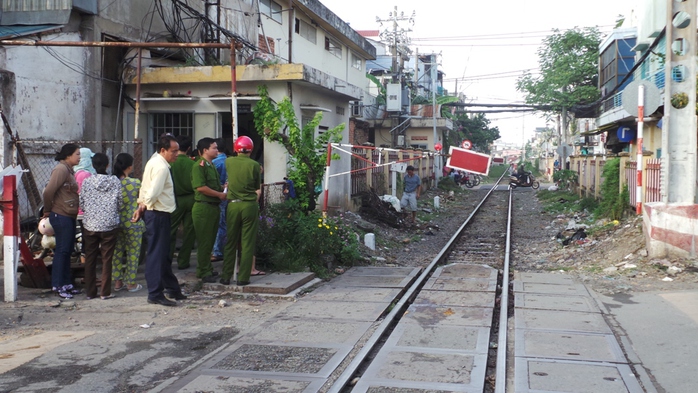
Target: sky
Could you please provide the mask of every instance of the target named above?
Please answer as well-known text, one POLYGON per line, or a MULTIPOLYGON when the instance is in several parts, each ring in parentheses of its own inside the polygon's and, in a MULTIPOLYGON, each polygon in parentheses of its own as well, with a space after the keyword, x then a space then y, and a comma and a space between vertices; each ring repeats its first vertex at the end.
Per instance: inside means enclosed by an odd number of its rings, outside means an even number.
MULTIPOLYGON (((501 0, 497 1, 473 0, 320 0, 323 4, 356 30, 384 30, 392 27, 392 22, 383 22, 382 27, 375 19, 387 19, 397 5, 399 13, 409 16, 415 11, 415 23, 400 22, 402 28, 411 28, 412 48, 420 53, 440 53, 440 68, 445 74, 444 87, 451 93, 456 91, 465 93, 468 102, 501 104, 508 103, 523 103, 524 96, 516 90, 516 80, 526 69, 535 74, 538 67, 537 51, 543 39, 555 29, 564 30, 576 27, 597 27, 604 33, 610 32, 619 16, 624 14, 628 20, 634 20, 633 9, 637 9, 640 0, 501 0)), ((492 126, 497 126, 503 140, 521 145, 533 135, 536 127, 554 126, 539 114, 503 113, 486 115, 492 126)))

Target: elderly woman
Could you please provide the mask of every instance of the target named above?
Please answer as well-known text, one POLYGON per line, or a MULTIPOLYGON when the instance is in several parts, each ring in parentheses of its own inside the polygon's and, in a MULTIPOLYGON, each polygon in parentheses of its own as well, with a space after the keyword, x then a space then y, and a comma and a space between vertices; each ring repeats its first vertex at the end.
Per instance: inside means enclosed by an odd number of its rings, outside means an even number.
POLYGON ((80 291, 73 287, 70 268, 70 259, 75 240, 76 221, 79 205, 78 187, 74 175, 73 167, 79 163, 81 156, 79 146, 71 143, 64 145, 54 158, 58 163, 53 169, 48 183, 43 193, 44 209, 44 217, 48 217, 51 225, 55 232, 56 244, 52 266, 52 289, 60 298, 70 299, 80 291))
POLYGON ((97 153, 91 158, 96 174, 85 179, 80 195, 80 206, 83 210, 83 232, 85 259, 85 287, 87 298, 91 299, 96 297, 98 293, 96 274, 97 259, 101 256, 102 266, 100 296, 102 300, 112 298, 111 289, 112 260, 119 230, 119 209, 121 202, 121 181, 115 176, 106 174, 109 160, 105 153, 97 153))

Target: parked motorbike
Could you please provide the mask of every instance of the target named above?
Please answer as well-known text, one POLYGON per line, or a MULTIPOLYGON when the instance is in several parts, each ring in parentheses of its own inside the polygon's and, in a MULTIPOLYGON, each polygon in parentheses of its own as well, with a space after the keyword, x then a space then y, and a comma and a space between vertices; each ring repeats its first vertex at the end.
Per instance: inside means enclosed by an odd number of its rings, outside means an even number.
POLYGON ((514 189, 518 187, 530 187, 533 189, 539 189, 540 184, 530 172, 525 172, 520 178, 514 175, 510 176, 510 182, 509 184, 510 188, 514 189))
POLYGON ((468 188, 471 188, 480 184, 480 176, 476 174, 466 172, 461 174, 457 175, 455 179, 457 184, 463 185, 468 188))

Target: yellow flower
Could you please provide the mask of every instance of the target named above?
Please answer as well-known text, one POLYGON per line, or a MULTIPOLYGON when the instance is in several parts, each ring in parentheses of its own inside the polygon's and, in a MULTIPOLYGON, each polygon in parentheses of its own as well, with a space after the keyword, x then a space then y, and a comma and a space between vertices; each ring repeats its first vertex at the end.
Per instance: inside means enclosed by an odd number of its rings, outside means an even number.
POLYGON ((330 232, 330 235, 333 235, 333 232, 330 232))
POLYGON ((318 227, 321 228, 322 228, 322 224, 318 224, 318 227))
POLYGON ((336 230, 339 228, 336 226, 333 228, 336 230))

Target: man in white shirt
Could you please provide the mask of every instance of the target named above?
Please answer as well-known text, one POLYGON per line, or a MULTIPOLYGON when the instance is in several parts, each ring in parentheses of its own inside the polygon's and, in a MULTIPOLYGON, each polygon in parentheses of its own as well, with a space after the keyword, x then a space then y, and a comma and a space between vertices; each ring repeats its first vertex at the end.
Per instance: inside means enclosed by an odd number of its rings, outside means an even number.
POLYGON ((146 225, 146 232, 147 244, 145 277, 148 289, 148 303, 166 306, 176 306, 176 302, 165 298, 165 290, 169 297, 178 300, 186 299, 172 270, 172 261, 169 254, 171 239, 170 230, 171 226, 170 216, 176 207, 174 187, 169 164, 175 161, 177 157, 179 146, 174 136, 166 134, 160 137, 157 145, 158 153, 154 154, 146 164, 138 200, 139 208, 134 214, 132 221, 136 221, 143 217, 146 225))

